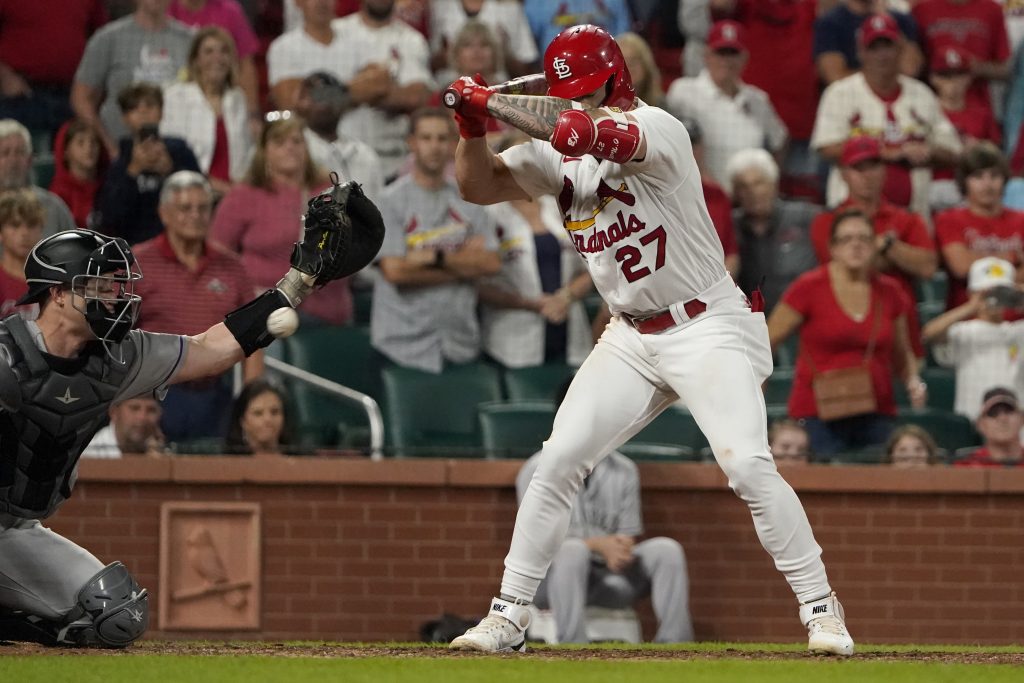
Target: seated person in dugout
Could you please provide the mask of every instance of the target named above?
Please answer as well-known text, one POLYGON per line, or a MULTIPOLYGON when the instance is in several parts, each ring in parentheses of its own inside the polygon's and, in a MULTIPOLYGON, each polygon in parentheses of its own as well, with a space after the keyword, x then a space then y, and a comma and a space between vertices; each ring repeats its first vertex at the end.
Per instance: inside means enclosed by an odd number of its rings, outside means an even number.
POLYGON ((24 266, 29 289, 17 303, 39 302, 40 314, 34 321, 11 315, 0 323, 0 639, 31 640, 50 645, 126 647, 140 637, 148 626, 148 594, 121 562, 103 563, 89 551, 41 525, 73 492, 80 454, 105 421, 111 404, 140 396, 160 397, 169 385, 221 373, 274 341, 267 319, 279 309, 293 309, 326 283, 348 276, 371 263, 380 247, 385 229, 379 213, 354 182, 309 200, 302 239, 291 251, 290 267, 276 286, 226 315, 223 321, 194 336, 152 333, 134 329, 141 298, 133 288, 142 275, 127 241, 84 230, 62 231, 35 244, 24 266))
MULTIPOLYGON (((618 608, 628 607, 649 593, 659 625, 654 642, 671 643, 694 641, 694 635, 689 609, 688 575, 685 556, 681 545, 671 538, 659 537, 638 541, 643 532, 641 509, 639 475, 635 462, 617 452, 612 452, 598 464, 584 481, 573 507, 567 537, 557 552, 537 592, 535 603, 540 609, 551 609, 555 617, 557 643, 587 643, 585 612, 587 605, 618 608)), ((538 452, 525 462, 516 479, 517 499, 521 500, 539 463, 538 452)), ((564 398, 569 386, 568 382, 561 388, 558 403, 564 398)))

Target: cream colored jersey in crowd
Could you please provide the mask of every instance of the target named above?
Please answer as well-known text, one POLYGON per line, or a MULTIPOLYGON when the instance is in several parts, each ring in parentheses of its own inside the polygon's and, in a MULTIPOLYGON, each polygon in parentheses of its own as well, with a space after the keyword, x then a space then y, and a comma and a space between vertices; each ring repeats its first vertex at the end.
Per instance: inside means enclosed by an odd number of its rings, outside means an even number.
POLYGON ((518 184, 531 196, 550 194, 558 198, 565 226, 577 250, 586 261, 596 287, 613 312, 639 316, 660 311, 676 303, 690 301, 726 276, 723 250, 704 201, 699 172, 685 127, 669 113, 656 107, 642 106, 628 113, 635 118, 648 147, 643 159, 620 164, 587 155, 581 158, 563 156, 547 142, 534 140, 508 149, 500 155, 518 184))

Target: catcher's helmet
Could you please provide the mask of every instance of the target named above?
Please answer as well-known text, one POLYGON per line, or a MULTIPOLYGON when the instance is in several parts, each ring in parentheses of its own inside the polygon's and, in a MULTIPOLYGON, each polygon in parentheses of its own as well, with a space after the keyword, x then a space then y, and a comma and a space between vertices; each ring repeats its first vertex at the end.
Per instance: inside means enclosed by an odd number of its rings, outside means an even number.
POLYGON ((588 95, 602 88, 606 87, 606 96, 601 104, 627 110, 632 109, 636 95, 632 82, 619 46, 608 32, 595 25, 585 24, 571 27, 560 32, 547 47, 544 56, 544 69, 549 95, 566 99, 574 99, 588 95))
POLYGON ((37 243, 27 257, 25 268, 28 291, 18 300, 18 305, 43 301, 54 284, 68 286, 85 302, 84 309, 76 307, 85 317, 96 337, 102 341, 109 352, 111 345, 121 341, 136 322, 141 297, 134 293, 134 283, 142 277, 127 241, 120 238, 111 238, 89 230, 78 229, 60 232, 37 243))

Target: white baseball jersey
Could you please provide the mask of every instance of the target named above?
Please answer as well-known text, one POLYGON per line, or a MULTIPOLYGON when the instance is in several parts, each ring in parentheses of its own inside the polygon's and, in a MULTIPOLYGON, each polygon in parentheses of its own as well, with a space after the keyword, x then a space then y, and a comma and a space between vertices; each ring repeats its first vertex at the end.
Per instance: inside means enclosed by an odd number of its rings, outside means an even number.
POLYGON ((576 249, 585 260, 598 290, 613 312, 642 316, 694 298, 726 277, 723 249, 705 205, 699 173, 686 129, 678 120, 662 109, 643 105, 629 112, 635 119, 647 144, 646 157, 620 164, 587 155, 581 158, 564 156, 547 142, 535 140, 508 149, 500 155, 518 184, 530 195, 556 195, 563 215, 563 221, 576 249))

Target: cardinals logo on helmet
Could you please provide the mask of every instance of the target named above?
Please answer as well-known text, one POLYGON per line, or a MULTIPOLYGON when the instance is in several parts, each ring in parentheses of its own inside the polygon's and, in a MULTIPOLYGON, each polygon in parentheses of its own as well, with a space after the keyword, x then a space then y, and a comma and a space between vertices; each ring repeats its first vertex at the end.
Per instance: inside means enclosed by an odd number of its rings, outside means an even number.
POLYGON ((560 57, 556 57, 552 63, 552 67, 560 80, 571 77, 572 74, 570 65, 566 61, 566 60, 560 57))

